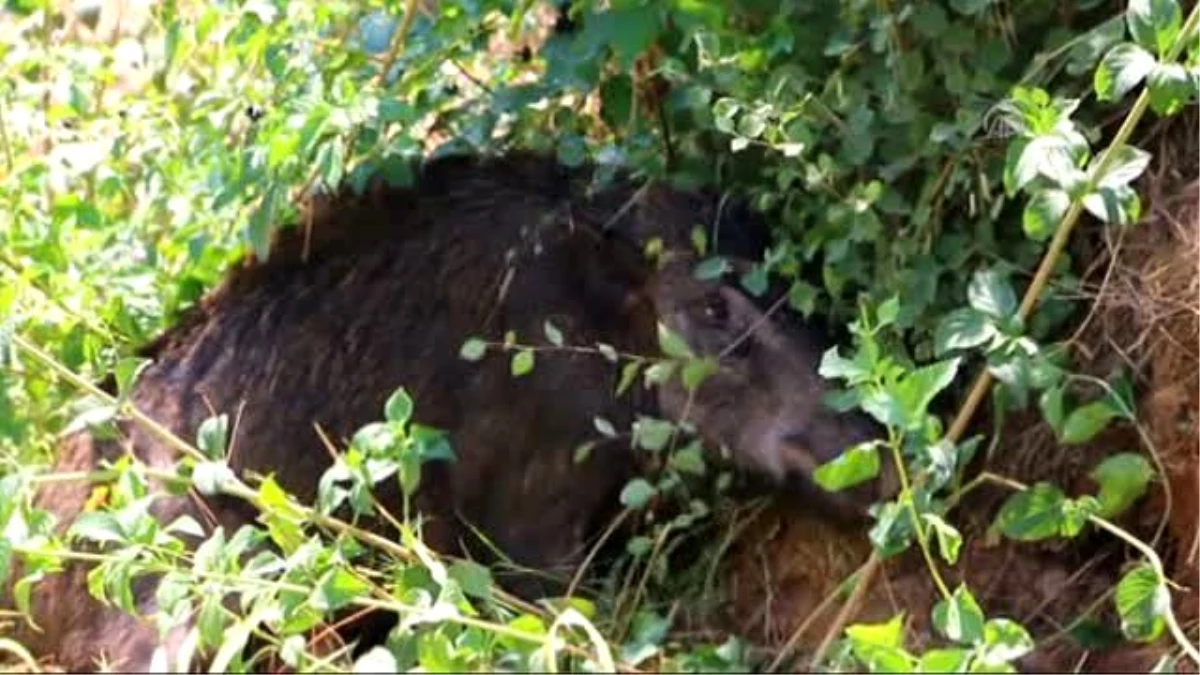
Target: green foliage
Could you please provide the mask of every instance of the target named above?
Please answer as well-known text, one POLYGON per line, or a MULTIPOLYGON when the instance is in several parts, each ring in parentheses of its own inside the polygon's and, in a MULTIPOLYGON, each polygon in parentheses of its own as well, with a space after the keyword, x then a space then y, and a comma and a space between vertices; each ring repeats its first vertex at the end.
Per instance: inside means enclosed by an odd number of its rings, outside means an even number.
MULTIPOLYGON (((987 0, 939 2, 572 2, 575 31, 555 34, 523 60, 488 54, 489 40, 532 33, 533 2, 505 0, 442 4, 408 18, 398 2, 268 2, 240 4, 164 3, 139 39, 111 45, 58 42, 35 21, 17 43, 0 46, 0 394, 0 527, 0 579, 16 557, 25 565, 13 597, 26 610, 37 581, 59 570, 70 545, 91 541, 107 553, 88 581, 93 593, 132 609, 131 584, 145 575, 161 575, 156 622, 164 630, 197 616, 196 648, 215 657, 217 669, 250 670, 240 646, 263 633, 285 663, 302 671, 331 667, 306 649, 305 631, 372 595, 402 618, 388 645, 333 664, 345 669, 586 669, 622 665, 689 671, 745 670, 750 658, 742 641, 680 644, 669 638, 670 622, 647 606, 618 618, 580 609, 535 614, 508 606, 487 569, 466 562, 444 563, 422 545, 415 513, 397 514, 406 531, 400 550, 375 551, 387 573, 365 573, 366 545, 343 520, 378 512, 371 492, 385 480, 414 496, 424 462, 454 458, 443 433, 420 425, 417 405, 402 388, 386 401, 382 420, 359 430, 320 481, 315 508, 300 504, 269 477, 249 487, 226 464, 232 422, 221 413, 199 425, 194 456, 166 474, 123 457, 101 471, 109 496, 62 537, 26 497, 58 430, 111 434, 144 363, 133 350, 189 309, 240 255, 265 256, 275 228, 294 219, 296 201, 345 185, 361 191, 372 177, 406 185, 417 156, 525 147, 554 153, 564 165, 597 164, 600 183, 627 166, 635 178, 718 183, 743 195, 773 223, 774 245, 739 281, 753 296, 782 281, 792 310, 850 323, 856 345, 824 354, 819 372, 846 387, 829 401, 841 410, 860 407, 888 428, 886 441, 857 445, 815 471, 824 489, 844 489, 876 477, 890 460, 901 474, 901 493, 875 506, 869 538, 883 556, 896 555, 917 544, 940 582, 934 558, 956 565, 964 539, 948 515, 980 439, 947 438, 938 402, 959 391, 963 373, 981 364, 999 383, 994 402, 1002 413, 1035 403, 1064 445, 1087 442, 1115 422, 1132 422, 1133 402, 1113 392, 1089 400, 1057 347, 1045 343, 1077 308, 1059 294, 1044 297, 1036 314, 1019 317, 1018 285, 1073 210, 1121 227, 1137 222, 1142 206, 1133 186, 1153 158, 1125 142, 1108 149, 1100 120, 1142 89, 1153 114, 1171 116, 1197 99, 1200 65, 1195 26, 1174 0, 1133 0, 1120 17, 1087 2, 1067 20, 1050 2, 1007 8, 987 0), (248 499, 263 511, 261 523, 232 533, 151 519, 152 484, 248 499), (75 394, 9 345, 14 334, 47 348, 58 363, 91 379, 112 372, 118 397, 67 404, 75 394), (143 63, 147 84, 125 91, 129 62, 143 63), (667 85, 663 96, 647 96, 647 71, 667 85), (234 593, 246 599, 235 613, 222 600, 234 593), (601 635, 628 636, 610 650, 601 635), (190 555, 182 539, 206 541, 190 555)), ((630 571, 660 582, 668 578, 665 549, 711 514, 696 485, 727 485, 688 425, 644 417, 625 430, 596 417, 597 439, 574 449, 573 461, 586 462, 602 441, 630 441, 656 468, 626 484, 618 499, 651 524, 628 543, 630 571), (678 512, 658 522, 655 506, 670 503, 678 512)), ((847 629, 847 655, 874 671, 1004 670, 1033 646, 1025 629, 1006 619, 988 619, 967 587, 945 592, 933 623, 951 644, 915 656, 904 649, 903 620, 847 629)), ((615 395, 675 381, 694 392, 719 366, 662 325, 657 355, 624 354, 607 344, 575 345, 549 320, 537 345, 464 336, 459 355, 471 363, 503 351, 512 377, 536 378, 535 363, 566 350, 614 364, 615 395)), ((1117 516, 1148 491, 1154 473, 1143 456, 1124 452, 1096 466, 1097 495, 1073 497, 1046 483, 1013 494, 996 515, 995 531, 1020 540, 1076 536, 1090 519, 1117 516)), ((1127 636, 1152 640, 1170 620, 1164 578, 1142 566, 1122 579, 1116 602, 1127 636)), ((694 276, 713 279, 732 269, 698 227, 694 276)), ((49 3, 33 0, 11 6, 36 18, 53 13, 49 3)), ((1072 260, 1055 267, 1056 288, 1073 287, 1072 260)))

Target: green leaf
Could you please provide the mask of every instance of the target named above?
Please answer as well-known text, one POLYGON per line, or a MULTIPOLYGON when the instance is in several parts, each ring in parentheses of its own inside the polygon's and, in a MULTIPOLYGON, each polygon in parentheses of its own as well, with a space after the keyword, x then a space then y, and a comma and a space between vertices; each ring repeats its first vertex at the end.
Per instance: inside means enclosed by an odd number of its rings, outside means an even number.
POLYGON ((641 478, 635 478, 627 483, 621 492, 620 497, 620 503, 628 508, 636 510, 644 507, 657 492, 655 488, 647 481, 641 478))
POLYGON ((708 472, 702 449, 698 442, 694 442, 672 454, 669 461, 669 466, 675 470, 684 473, 701 476, 708 472))
POLYGON ((969 666, 972 654, 971 650, 956 648, 954 649, 935 649, 927 651, 921 656, 917 670, 922 673, 962 673, 969 672, 969 666))
POLYGON ((124 542, 127 538, 116 518, 112 514, 105 512, 85 512, 78 517, 69 529, 67 535, 69 539, 81 539, 95 543, 114 542, 124 542))
POLYGON ((618 434, 612 423, 604 418, 598 416, 593 418, 593 425, 598 432, 609 438, 615 438, 618 434))
POLYGON ((994 269, 977 271, 972 277, 968 290, 968 300, 971 307, 985 314, 998 319, 1007 319, 1015 314, 1017 307, 1016 295, 1006 277, 994 269))
POLYGON ((1067 444, 1076 445, 1089 441, 1104 429, 1112 418, 1120 416, 1107 401, 1100 400, 1089 403, 1074 410, 1067 417, 1063 425, 1062 441, 1067 444))
POLYGON ((938 602, 933 609, 933 621, 936 628, 949 639, 955 642, 970 645, 984 637, 984 614, 968 588, 961 584, 952 594, 950 598, 938 602))
POLYGON ((1126 20, 1131 36, 1145 49, 1154 51, 1161 57, 1166 55, 1181 30, 1182 17, 1180 7, 1175 0, 1130 0, 1126 13, 1126 20))
POLYGON ((401 672, 393 654, 383 646, 374 646, 354 661, 353 673, 392 673, 401 672))
POLYGON ((1158 63, 1151 72, 1148 79, 1151 110, 1160 116, 1167 117, 1177 114, 1191 99, 1195 90, 1192 81, 1183 65, 1175 63, 1158 63))
POLYGON ((694 392, 706 379, 719 371, 719 363, 713 358, 704 356, 704 358, 688 360, 681 372, 681 381, 686 392, 694 392))
POLYGON ((669 381, 671 377, 674 373, 677 365, 676 361, 660 361, 653 364, 644 371, 644 379, 647 387, 653 385, 662 385, 669 381))
POLYGON ((1146 458, 1140 454, 1130 453, 1121 453, 1109 457, 1096 467, 1089 475, 1100 487, 1098 498, 1100 505, 1100 514, 1107 519, 1117 516, 1134 503, 1145 493, 1149 483, 1155 477, 1155 472, 1146 458))
POLYGON ((405 424, 410 420, 414 407, 412 399, 404 388, 400 387, 390 396, 386 402, 384 410, 385 418, 390 422, 401 425, 405 424))
POLYGON ((133 385, 138 377, 152 362, 148 359, 131 357, 122 359, 113 368, 120 400, 126 400, 132 392, 133 385))
POLYGON ((466 340, 461 347, 459 354, 460 358, 469 361, 478 361, 483 357, 487 349, 487 343, 483 340, 475 337, 471 337, 466 340))
POLYGON ((616 391, 616 396, 621 396, 626 392, 636 379, 642 363, 635 361, 629 361, 622 367, 620 376, 616 391))
POLYGON ((877 310, 877 327, 884 327, 893 324, 899 315, 900 304, 898 295, 894 295, 882 303, 877 310))
POLYGON ((984 627, 983 645, 977 652, 979 660, 989 665, 997 665, 1013 661, 1031 652, 1035 648, 1035 643, 1025 628, 1018 623, 1009 619, 1000 618, 987 621, 984 627))
POLYGON ((956 11, 961 14, 970 16, 978 14, 992 4, 993 0, 950 0, 950 6, 956 11))
POLYGON ((678 359, 693 358, 694 355, 685 341, 676 333, 672 331, 660 322, 658 325, 658 340, 660 348, 664 354, 669 357, 678 359))
POLYGON ((562 347, 564 343, 564 338, 560 330, 552 323, 548 320, 546 320, 543 326, 544 332, 547 339, 554 347, 562 347))
POLYGON ((845 631, 855 658, 864 664, 873 672, 905 673, 911 672, 916 660, 904 649, 903 638, 903 626, 904 614, 900 613, 884 624, 858 624, 849 626, 845 631))
POLYGON ((236 482, 236 476, 230 467, 223 461, 198 462, 193 470, 192 481, 197 491, 206 496, 212 496, 221 493, 226 486, 236 482))
POLYGON ((486 567, 473 561, 465 560, 459 560, 450 565, 447 571, 450 578, 455 580, 464 593, 479 600, 490 601, 492 594, 493 582, 490 570, 486 567))
POLYGON ((1031 198, 1024 211, 1022 221, 1023 229, 1028 237, 1036 241, 1046 241, 1056 230, 1070 204, 1070 197, 1064 190, 1053 188, 1048 188, 1039 191, 1031 198))
POLYGON ((1084 196, 1083 203, 1086 209, 1095 216, 1104 222, 1114 224, 1125 225, 1134 223, 1139 219, 1141 206, 1136 192, 1128 186, 1100 187, 1095 191, 1084 196))
POLYGON ((1155 56, 1133 43, 1122 43, 1110 50, 1103 58, 1094 75, 1094 86, 1098 99, 1102 101, 1115 101, 1123 97, 1149 75, 1156 63, 1155 56))
POLYGON ((816 309, 817 288, 811 284, 800 280, 795 280, 789 290, 788 295, 789 307, 807 317, 811 315, 816 309))
POLYGON ((912 427, 923 423, 929 405, 938 394, 952 383, 962 359, 957 357, 927 365, 909 373, 894 389, 893 394, 903 413, 905 426, 912 427))
POLYGON ((1123 145, 1111 151, 1111 158, 1103 176, 1098 176, 1097 185, 1101 187, 1116 188, 1126 186, 1142 174, 1149 164, 1152 157, 1150 153, 1129 145, 1123 145))
POLYGON ((631 68, 638 56, 653 44, 657 37, 660 29, 660 18, 658 5, 651 3, 647 5, 635 5, 617 9, 613 9, 608 12, 612 17, 613 27, 607 32, 608 42, 617 57, 626 69, 631 68))
POLYGON ((201 423, 197 432, 197 446, 209 459, 218 460, 222 459, 225 455, 228 433, 228 415, 223 414, 208 418, 201 423))
POLYGON ((636 445, 641 448, 650 451, 659 451, 667 445, 674 432, 674 425, 667 421, 646 417, 641 417, 633 424, 633 434, 636 445))
POLYGON ((873 441, 858 444, 846 450, 836 458, 818 467, 813 474, 814 480, 824 489, 831 492, 839 491, 871 479, 878 475, 881 467, 877 443, 873 441))
POLYGON ((952 565, 956 563, 962 546, 962 537, 958 530, 938 515, 933 513, 925 513, 921 516, 931 528, 937 540, 942 558, 948 563, 952 565))
POLYGON ((346 606, 358 598, 368 595, 371 587, 345 568, 339 567, 328 572, 319 580, 310 600, 317 609, 324 612, 331 612, 346 606))
POLYGON ((1142 564, 1125 575, 1117 585, 1115 600, 1117 611, 1120 618, 1122 631, 1129 639, 1144 642, 1152 642, 1164 633, 1166 613, 1170 611, 1170 596, 1165 584, 1156 571, 1148 565, 1142 564))
POLYGON ((1077 499, 1068 499, 1064 501, 1062 509, 1062 522, 1059 529, 1059 534, 1065 538, 1073 538, 1081 532, 1091 516, 1099 512, 1101 503, 1096 499, 1088 494, 1077 499))
POLYGON ((730 265, 728 261, 721 257, 710 257, 697 264, 693 272, 693 276, 698 280, 707 281, 718 279, 728 272, 730 265))
POLYGON ((531 372, 534 366, 535 360, 533 351, 529 349, 521 349, 513 355, 510 366, 510 371, 513 377, 518 377, 523 376, 531 372))
POLYGON ((1081 145, 1075 135, 1057 132, 1035 137, 1025 146, 1018 160, 1015 170, 1015 185, 1017 189, 1024 187, 1040 175, 1048 179, 1062 188, 1069 190, 1076 184, 1082 182, 1083 176, 1078 167, 1087 152, 1086 141, 1081 145))
POLYGON ((994 323, 984 314, 972 308, 960 308, 948 314, 940 321, 934 335, 935 354, 940 357, 953 350, 974 348, 985 343, 997 334, 997 330, 994 323))
POLYGON ((845 379, 852 385, 861 382, 870 377, 870 371, 856 360, 846 359, 840 356, 837 347, 831 347, 823 355, 818 371, 821 377, 827 379, 845 379))
POLYGON ((1041 482, 1028 489, 1010 496, 998 513, 992 527, 1012 539, 1020 541, 1033 541, 1052 537, 1058 534, 1063 521, 1062 514, 1066 498, 1061 489, 1049 483, 1041 482))
POLYGON ((764 266, 756 264, 741 276, 740 281, 741 286, 750 294, 755 297, 762 296, 768 288, 769 284, 768 275, 764 266))
POLYGON ((1056 434, 1061 436, 1063 424, 1065 420, 1065 404, 1064 399, 1065 393, 1062 386, 1049 388, 1042 393, 1039 399, 1039 406, 1044 417, 1056 434))

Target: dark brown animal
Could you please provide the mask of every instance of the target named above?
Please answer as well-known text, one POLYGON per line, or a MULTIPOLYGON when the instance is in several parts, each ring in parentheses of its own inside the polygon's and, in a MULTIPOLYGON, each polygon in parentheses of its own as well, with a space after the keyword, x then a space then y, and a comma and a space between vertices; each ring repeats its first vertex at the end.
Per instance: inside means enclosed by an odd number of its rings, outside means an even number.
MULTIPOLYGON (((735 461, 783 484, 800 485, 815 466, 872 435, 874 429, 860 418, 837 414, 823 406, 819 342, 781 312, 771 316, 732 283, 697 280, 690 232, 704 224, 717 251, 739 264, 760 258, 765 241, 760 225, 722 215, 717 200, 656 185, 621 185, 590 195, 587 172, 568 172, 538 157, 513 156, 497 160, 443 159, 425 165, 413 190, 375 189, 360 198, 340 197, 314 209, 310 226, 284 231, 266 262, 245 262, 184 321, 145 350, 155 361, 137 383, 133 403, 183 438, 193 438, 199 424, 216 411, 237 419, 231 465, 240 472, 274 473, 285 488, 310 502, 331 460, 313 425, 340 441, 380 415, 385 398, 400 385, 412 393, 419 423, 448 430, 458 461, 428 464, 416 507, 430 517, 423 534, 434 549, 484 555, 473 532, 479 531, 516 563, 539 569, 568 568, 580 560, 590 541, 619 507, 617 495, 639 464, 627 441, 608 441, 577 463, 572 449, 595 438, 595 415, 626 429, 641 413, 688 419, 712 447, 725 446, 735 461), (534 372, 514 379, 506 356, 490 355, 477 364, 458 357, 465 337, 476 335, 497 341, 510 330, 523 342, 543 343, 544 321, 555 323, 572 346, 606 343, 625 353, 656 354, 659 321, 682 336, 696 353, 720 357, 721 369, 689 399, 678 382, 614 397, 617 369, 598 354, 540 351, 534 372), (643 248, 654 237, 664 245, 657 262, 648 260, 643 248)), ((30 646, 72 669, 92 669, 99 656, 123 669, 144 669, 159 643, 151 622, 105 608, 86 594, 85 567, 74 565, 35 590, 34 617, 46 632, 29 636, 30 646)), ((86 470, 129 449, 152 467, 170 468, 177 454, 136 425, 123 424, 123 443, 76 434, 60 449, 58 471, 86 470)), ((44 489, 38 500, 68 523, 82 510, 90 489, 87 485, 56 483, 44 489)), ((207 506, 229 531, 254 518, 249 506, 216 497, 207 506)), ((201 511, 186 497, 163 497, 154 508, 162 521, 201 511)), ((862 511, 861 494, 826 498, 838 511, 862 511)), ((154 608, 153 583, 138 587, 139 608, 148 615, 154 608)), ((384 487, 377 496, 398 512, 399 493, 384 487)))

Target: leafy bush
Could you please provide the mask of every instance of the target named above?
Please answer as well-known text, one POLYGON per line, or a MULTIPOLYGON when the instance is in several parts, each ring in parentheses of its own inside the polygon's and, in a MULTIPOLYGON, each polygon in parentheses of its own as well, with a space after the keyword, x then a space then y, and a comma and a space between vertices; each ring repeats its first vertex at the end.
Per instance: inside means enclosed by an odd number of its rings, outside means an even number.
MULTIPOLYGON (((14 555, 27 566, 15 593, 26 605, 35 581, 73 557, 72 542, 115 543, 89 578, 94 594, 131 609, 130 581, 142 574, 163 573, 158 621, 164 631, 195 610, 200 618, 191 647, 212 650, 217 668, 252 669, 241 649, 255 637, 284 663, 304 670, 351 667, 345 654, 315 652, 308 632, 344 610, 379 609, 402 616, 401 629, 358 660, 359 669, 644 668, 700 670, 744 668, 751 656, 737 639, 717 646, 674 639, 667 619, 651 607, 575 598, 552 607, 530 606, 500 592, 484 567, 433 555, 409 521, 402 542, 382 541, 330 515, 338 504, 370 512, 372 484, 395 478, 411 495, 424 461, 449 451, 440 437, 409 422, 415 403, 398 391, 378 424, 365 428, 324 478, 317 505, 299 505, 270 480, 247 486, 223 464, 226 421, 211 419, 194 445, 174 438, 184 457, 177 474, 159 475, 129 457, 89 477, 111 490, 63 539, 27 501, 34 485, 57 478, 40 468, 58 430, 137 414, 124 399, 140 366, 129 354, 189 307, 244 252, 265 255, 272 229, 294 219, 298 201, 344 183, 360 189, 375 174, 404 185, 415 156, 528 147, 554 153, 563 164, 595 163, 602 181, 623 166, 642 178, 723 185, 772 217, 776 243, 740 283, 757 294, 771 277, 785 281, 792 309, 850 324, 854 351, 826 353, 820 372, 846 386, 834 404, 864 409, 889 429, 887 440, 854 448, 816 473, 823 487, 839 490, 875 476, 886 452, 903 468, 900 495, 876 506, 869 538, 882 559, 917 545, 942 596, 932 619, 946 646, 919 655, 906 652, 901 620, 848 627, 824 665, 890 671, 1003 670, 1036 646, 1026 630, 1009 619, 989 616, 966 587, 948 588, 938 567, 955 563, 964 540, 948 513, 963 495, 986 481, 1017 490, 996 516, 994 531, 1021 541, 1077 536, 1089 523, 1127 540, 1146 557, 1116 588, 1116 606, 1129 639, 1150 641, 1169 629, 1181 649, 1196 656, 1170 611, 1166 574, 1153 549, 1111 523, 1161 472, 1155 453, 1116 455, 1094 469, 1100 493, 1071 498, 1056 486, 964 472, 981 439, 965 439, 966 424, 994 381, 1002 410, 1036 405, 1064 444, 1082 444, 1116 418, 1136 422, 1127 385, 1072 374, 1066 349, 1048 343, 1077 308, 1069 298, 1076 269, 1064 246, 1083 213, 1114 227, 1131 227, 1142 209, 1132 183, 1152 159, 1129 142, 1139 119, 1173 114, 1195 101, 1200 73, 1196 9, 1185 18, 1175 0, 1135 0, 1119 15, 1100 2, 805 2, 574 1, 542 45, 506 56, 496 40, 518 44, 538 31, 538 8, 529 1, 477 0, 460 3, 271 1, 160 4, 139 36, 106 43, 68 39, 47 0, 9 3, 18 38, 0 46, 0 268, 0 358, 0 443, 5 453, 0 521, 11 536, 0 549, 0 571, 14 555), (196 533, 196 523, 157 524, 148 514, 151 479, 242 497, 263 511, 265 526, 218 533, 189 555, 180 537, 196 533), (981 366, 968 403, 948 427, 938 415, 934 399, 981 366), (120 395, 110 398, 87 383, 113 371, 120 395), (236 615, 219 601, 228 593, 243 597, 236 615), (276 548, 244 557, 265 541, 276 548)), ((631 433, 645 450, 672 449, 670 472, 630 482, 620 498, 635 513, 704 469, 697 447, 668 422, 646 419, 631 433)), ((620 355, 621 388, 679 375, 696 386, 711 366, 663 335, 665 359, 620 355)), ((628 546, 647 571, 667 538, 708 515, 702 502, 628 546)), ((498 346, 467 339, 461 356, 474 360, 493 347, 512 351, 513 377, 535 369, 535 352, 512 339, 498 346)), ((723 268, 715 257, 696 270, 701 276, 723 268)), ((600 435, 622 433, 597 418, 600 435)))

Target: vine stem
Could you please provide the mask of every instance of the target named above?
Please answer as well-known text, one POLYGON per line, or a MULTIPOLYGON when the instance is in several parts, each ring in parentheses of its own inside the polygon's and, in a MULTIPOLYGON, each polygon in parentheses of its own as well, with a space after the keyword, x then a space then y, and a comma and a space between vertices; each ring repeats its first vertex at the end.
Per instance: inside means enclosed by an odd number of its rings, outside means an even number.
MULTIPOLYGON (((1018 317, 1028 319, 1041 297, 1084 209, 1082 198, 1072 200, 1018 308, 1018 317)), ((1083 194, 1090 193, 1111 164, 1118 150, 1126 144, 1149 106, 1150 99, 1149 88, 1145 85, 1110 143, 1087 176, 1083 194)), ((811 670, 818 669, 831 645, 843 631, 865 594, 864 587, 871 582, 882 561, 874 550, 862 569, 860 582, 828 629, 811 662, 811 670)), ((978 374, 945 437, 955 444, 964 436, 975 413, 989 392, 992 384, 991 373, 985 368, 978 374)), ((1196 5, 1189 14, 1180 32, 1162 61, 1170 63, 1176 60, 1200 21, 1200 5, 1196 5)), ((1145 555, 1162 575, 1162 565, 1154 551, 1131 535, 1104 520, 1105 525, 1098 525, 1128 542, 1145 555)), ((1195 648, 1186 638, 1171 612, 1167 612, 1169 625, 1173 635, 1189 655, 1199 663, 1195 648)))

